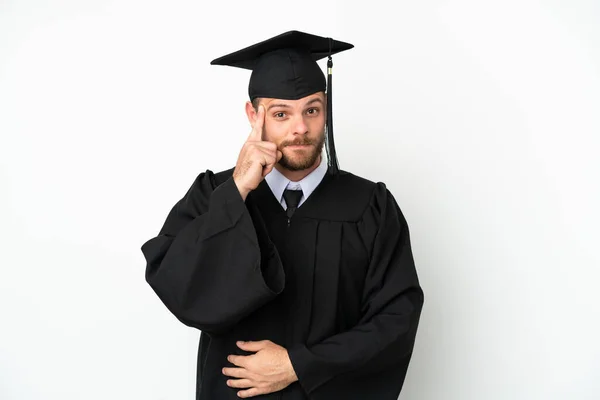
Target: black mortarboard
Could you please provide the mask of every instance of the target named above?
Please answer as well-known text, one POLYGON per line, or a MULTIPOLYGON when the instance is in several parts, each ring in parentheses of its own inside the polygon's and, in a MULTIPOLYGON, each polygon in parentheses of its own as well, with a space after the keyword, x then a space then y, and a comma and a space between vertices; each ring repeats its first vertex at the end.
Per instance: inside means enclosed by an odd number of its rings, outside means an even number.
POLYGON ((317 92, 327 90, 327 138, 326 143, 330 172, 337 173, 339 169, 333 139, 332 96, 332 62, 331 55, 346 50, 353 48, 352 44, 297 31, 290 31, 211 61, 211 65, 225 65, 252 70, 248 91, 250 100, 261 97, 296 100, 317 92), (327 84, 321 69, 315 61, 329 56, 327 84))

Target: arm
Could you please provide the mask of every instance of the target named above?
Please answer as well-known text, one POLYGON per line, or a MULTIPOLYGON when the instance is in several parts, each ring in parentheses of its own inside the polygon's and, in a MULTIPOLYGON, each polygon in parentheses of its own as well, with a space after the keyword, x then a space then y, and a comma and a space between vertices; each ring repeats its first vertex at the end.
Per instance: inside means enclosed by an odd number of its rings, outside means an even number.
POLYGON ((423 301, 423 294, 417 278, 410 246, 408 226, 401 212, 392 196, 383 184, 378 184, 374 197, 375 211, 373 219, 365 218, 366 230, 375 232, 362 299, 362 316, 356 326, 351 330, 334 335, 321 342, 311 346, 297 345, 288 349, 289 356, 300 384, 308 394, 332 392, 332 387, 343 381, 343 385, 350 386, 368 375, 372 377, 392 371, 394 381, 399 381, 401 386, 413 347, 423 301))
POLYGON ((183 198, 171 210, 158 236, 146 242, 141 248, 147 262, 146 280, 169 310, 183 323, 209 333, 216 334, 224 332, 243 318, 272 299, 283 290, 284 278, 282 266, 279 257, 272 244, 262 234, 260 241, 251 217, 233 179, 229 179, 217 187, 212 172, 208 171, 199 176, 183 198))

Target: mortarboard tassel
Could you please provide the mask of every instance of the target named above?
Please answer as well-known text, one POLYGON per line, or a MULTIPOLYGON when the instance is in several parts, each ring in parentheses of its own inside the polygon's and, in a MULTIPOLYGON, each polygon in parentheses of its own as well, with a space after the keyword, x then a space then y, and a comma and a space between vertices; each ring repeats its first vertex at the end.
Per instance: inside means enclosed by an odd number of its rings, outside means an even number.
POLYGON ((333 126, 332 103, 332 70, 333 64, 331 54, 332 39, 329 37, 329 53, 327 65, 328 69, 327 84, 327 127, 326 148, 328 159, 328 169, 331 175, 336 175, 339 171, 339 166, 336 154, 333 135, 333 126))

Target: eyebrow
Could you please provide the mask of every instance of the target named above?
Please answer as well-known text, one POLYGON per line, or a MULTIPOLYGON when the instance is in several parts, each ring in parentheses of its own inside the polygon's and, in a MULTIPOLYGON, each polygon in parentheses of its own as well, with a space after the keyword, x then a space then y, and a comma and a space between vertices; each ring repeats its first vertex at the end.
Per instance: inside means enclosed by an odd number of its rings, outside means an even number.
MULTIPOLYGON (((278 107, 281 108, 291 108, 291 106, 287 104, 281 103, 277 103, 275 104, 271 104, 267 109, 267 111, 272 110, 270 109, 278 107)), ((315 98, 307 102, 305 106, 307 106, 318 102, 319 103, 323 104, 323 101, 319 98, 315 98)))
POLYGON ((316 97, 318 98, 315 98, 306 103, 306 105, 310 105, 314 103, 318 102, 322 104, 323 104, 323 102, 320 98, 316 97))
POLYGON ((280 103, 278 104, 271 104, 267 109, 267 111, 272 109, 273 108, 277 107, 286 108, 291 108, 291 106, 287 104, 280 103))

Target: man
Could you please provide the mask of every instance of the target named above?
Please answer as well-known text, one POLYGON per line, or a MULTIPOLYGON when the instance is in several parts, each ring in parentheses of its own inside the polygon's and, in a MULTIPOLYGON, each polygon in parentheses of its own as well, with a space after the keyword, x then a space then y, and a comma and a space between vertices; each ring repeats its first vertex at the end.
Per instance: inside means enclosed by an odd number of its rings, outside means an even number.
POLYGON ((338 169, 333 146, 331 106, 331 78, 325 96, 326 80, 315 60, 353 47, 346 43, 292 31, 216 60, 212 63, 252 69, 246 111, 252 130, 239 155, 235 168, 217 173, 208 170, 200 174, 185 195, 172 209, 158 235, 141 246, 147 261, 146 279, 166 306, 183 323, 201 330, 197 377, 197 400, 214 400, 255 397, 262 399, 362 399, 395 400, 400 392, 412 352, 423 300, 411 253, 408 226, 396 202, 383 183, 375 183, 338 169), (324 142, 330 155, 327 164, 322 156, 324 142))

